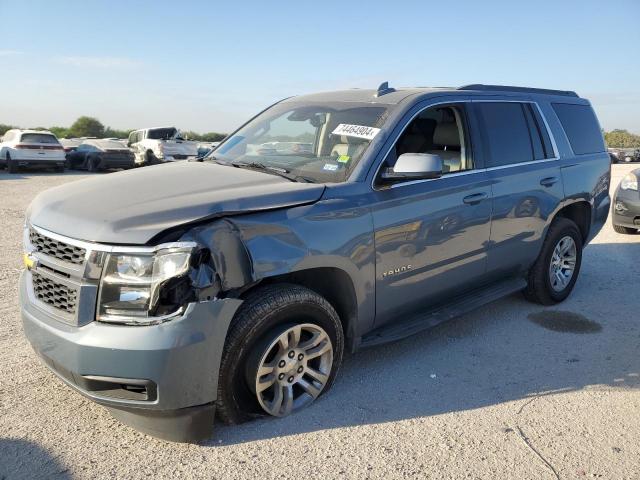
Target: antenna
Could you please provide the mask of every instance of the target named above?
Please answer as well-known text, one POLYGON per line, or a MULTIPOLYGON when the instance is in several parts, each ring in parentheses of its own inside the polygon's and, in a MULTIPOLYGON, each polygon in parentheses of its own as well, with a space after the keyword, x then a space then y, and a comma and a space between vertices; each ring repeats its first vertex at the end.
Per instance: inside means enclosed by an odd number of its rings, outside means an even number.
POLYGON ((384 81, 386 82, 381 83, 378 88, 375 97, 380 97, 386 94, 391 93, 397 91, 393 88, 389 87, 388 81, 384 81))

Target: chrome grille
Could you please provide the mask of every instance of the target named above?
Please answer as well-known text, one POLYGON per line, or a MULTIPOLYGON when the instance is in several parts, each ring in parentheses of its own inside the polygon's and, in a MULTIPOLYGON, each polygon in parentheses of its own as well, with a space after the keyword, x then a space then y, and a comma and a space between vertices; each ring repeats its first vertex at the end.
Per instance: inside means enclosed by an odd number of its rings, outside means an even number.
POLYGON ((65 243, 45 236, 33 229, 30 229, 29 234, 30 241, 35 250, 56 259, 74 264, 81 265, 84 261, 86 250, 83 248, 71 245, 65 243))
POLYGON ((77 291, 43 276, 35 272, 32 272, 33 291, 37 299, 47 304, 71 314, 75 314, 77 301, 77 291))

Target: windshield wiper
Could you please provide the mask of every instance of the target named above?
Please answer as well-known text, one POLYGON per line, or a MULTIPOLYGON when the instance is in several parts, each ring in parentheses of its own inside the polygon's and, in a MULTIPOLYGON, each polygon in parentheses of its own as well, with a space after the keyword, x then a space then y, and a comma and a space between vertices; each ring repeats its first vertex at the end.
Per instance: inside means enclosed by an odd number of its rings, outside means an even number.
POLYGON ((282 168, 265 165, 261 163, 257 162, 233 162, 228 163, 238 168, 243 168, 261 170, 266 172, 275 174, 290 181, 294 182, 298 182, 297 177, 289 175, 289 170, 282 168))

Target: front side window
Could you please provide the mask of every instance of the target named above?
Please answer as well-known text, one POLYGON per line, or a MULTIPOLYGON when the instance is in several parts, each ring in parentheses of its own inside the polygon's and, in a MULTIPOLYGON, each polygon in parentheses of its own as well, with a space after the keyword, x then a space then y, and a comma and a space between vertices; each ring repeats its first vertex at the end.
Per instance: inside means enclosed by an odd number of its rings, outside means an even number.
POLYGON ((226 140, 206 158, 247 168, 253 168, 280 173, 298 181, 329 183, 344 182, 363 155, 386 121, 391 106, 352 102, 330 102, 319 104, 296 102, 284 102, 273 107, 259 115, 226 140))
POLYGON ((465 125, 465 113, 462 105, 433 106, 424 110, 413 119, 401 135, 386 160, 386 167, 393 167, 398 157, 406 153, 424 153, 437 155, 441 158, 443 166, 443 175, 450 173, 468 170, 473 168, 465 125))

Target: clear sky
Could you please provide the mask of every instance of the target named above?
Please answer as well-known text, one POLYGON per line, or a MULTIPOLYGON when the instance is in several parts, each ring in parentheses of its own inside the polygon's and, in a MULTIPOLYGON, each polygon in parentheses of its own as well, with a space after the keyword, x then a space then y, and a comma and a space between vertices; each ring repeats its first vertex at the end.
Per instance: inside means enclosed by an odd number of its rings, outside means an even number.
POLYGON ((85 0, 71 1, 0 0, 0 122, 25 126, 67 126, 80 115, 97 116, 105 125, 123 129, 169 124, 195 131, 228 131, 269 104, 284 97, 316 91, 356 87, 373 88, 386 79, 393 86, 457 86, 474 82, 570 89, 591 100, 605 129, 623 128, 640 134, 640 0, 578 1, 549 0, 519 1, 327 1, 155 1, 85 0))

